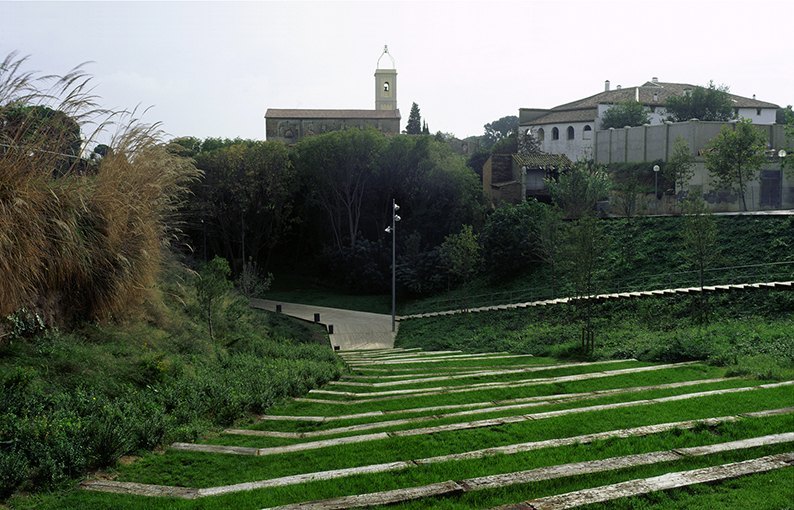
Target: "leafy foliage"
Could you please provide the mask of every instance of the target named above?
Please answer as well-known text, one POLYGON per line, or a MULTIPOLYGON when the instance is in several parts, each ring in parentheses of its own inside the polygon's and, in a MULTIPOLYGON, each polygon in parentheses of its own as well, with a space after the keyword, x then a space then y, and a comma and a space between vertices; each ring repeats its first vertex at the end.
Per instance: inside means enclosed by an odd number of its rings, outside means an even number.
POLYGON ((481 239, 486 272, 496 279, 505 279, 523 271, 530 264, 539 259, 538 248, 535 238, 536 227, 543 213, 543 206, 536 201, 530 200, 514 205, 507 205, 496 210, 488 218, 481 234, 481 239))
POLYGON ((229 265, 225 259, 216 256, 210 261, 204 264, 199 272, 199 277, 196 281, 196 290, 198 303, 203 313, 204 319, 207 323, 210 338, 214 341, 213 318, 219 311, 219 306, 226 293, 232 288, 232 283, 228 279, 231 273, 229 265))
POLYGON ((420 110, 418 105, 414 102, 411 107, 408 120, 405 129, 404 133, 411 135, 417 135, 422 134, 422 126, 420 110))
POLYGON ((663 167, 662 173, 666 178, 675 183, 676 188, 679 194, 684 192, 686 186, 694 174, 693 168, 695 159, 687 142, 679 135, 674 142, 672 153, 668 161, 663 167))
POLYGON ((601 129, 618 128, 640 126, 649 123, 649 117, 648 113, 643 105, 636 101, 626 101, 617 103, 604 112, 601 121, 601 129))
POLYGON ((706 165, 712 178, 716 180, 719 186, 735 192, 741 196, 744 211, 747 211, 746 196, 747 183, 754 178, 761 166, 765 161, 766 138, 762 132, 755 128, 749 119, 743 119, 736 123, 734 127, 728 126, 723 127, 719 134, 709 143, 705 157, 706 165))
POLYGON ((716 87, 711 81, 706 87, 696 86, 690 93, 679 96, 673 96, 668 99, 666 109, 669 114, 669 120, 676 122, 682 122, 692 119, 707 121, 726 121, 734 118, 734 108, 727 86, 716 87))
POLYGON ((460 281, 465 281, 469 278, 475 275, 478 270, 482 259, 481 250, 477 236, 470 225, 464 225, 459 233, 455 234, 451 234, 447 236, 441 246, 441 251, 446 263, 449 272, 460 281))
POLYGON ((554 203, 563 210, 568 218, 579 218, 588 212, 594 210, 598 201, 607 197, 611 186, 611 182, 603 166, 588 162, 578 161, 568 170, 561 173, 557 181, 551 179, 547 180, 547 185, 554 203))
POLYGON ((513 115, 509 115, 484 125, 484 134, 481 143, 481 148, 485 150, 491 149, 499 142, 517 133, 519 118, 513 115))

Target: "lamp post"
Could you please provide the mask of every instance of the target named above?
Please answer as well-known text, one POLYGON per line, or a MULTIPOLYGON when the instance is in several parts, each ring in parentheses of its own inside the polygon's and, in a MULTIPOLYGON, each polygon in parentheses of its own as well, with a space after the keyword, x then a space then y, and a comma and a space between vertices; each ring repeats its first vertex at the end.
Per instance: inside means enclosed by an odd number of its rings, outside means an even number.
POLYGON ((395 199, 393 199, 392 208, 392 224, 384 230, 386 231, 384 232, 391 233, 392 237, 392 313, 391 311, 392 318, 391 322, 392 328, 392 332, 395 332, 396 300, 396 223, 400 221, 401 219, 397 212, 401 208, 396 203, 395 199))
POLYGON ((658 202, 660 198, 658 192, 658 175, 660 170, 660 166, 658 165, 654 165, 653 168, 654 175, 655 177, 654 182, 655 180, 655 198, 656 200, 655 205, 656 205, 655 209, 657 214, 658 214, 659 204, 659 202, 658 202))

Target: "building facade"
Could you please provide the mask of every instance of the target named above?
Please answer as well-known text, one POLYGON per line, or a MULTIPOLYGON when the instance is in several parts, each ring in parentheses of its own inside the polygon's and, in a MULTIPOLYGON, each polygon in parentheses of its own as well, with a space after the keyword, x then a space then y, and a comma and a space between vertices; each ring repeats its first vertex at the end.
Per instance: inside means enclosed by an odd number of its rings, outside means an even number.
MULTIPOLYGON (((617 104, 628 101, 637 101, 645 107, 649 117, 649 125, 654 126, 664 124, 668 115, 665 106, 670 97, 687 95, 697 87, 687 84, 660 82, 656 77, 641 86, 611 89, 609 81, 605 81, 605 90, 589 97, 549 109, 523 108, 519 109, 519 131, 524 134, 529 130, 538 141, 542 152, 565 155, 572 160, 587 159, 594 159, 594 132, 600 129, 604 113, 610 108, 617 104)), ((775 123, 778 105, 750 98, 730 94, 736 118, 746 118, 759 125, 771 125, 775 123)))
POLYGON ((352 128, 373 128, 388 134, 399 134, 401 117, 397 104, 397 74, 395 62, 385 46, 384 50, 377 62, 375 74, 375 110, 343 109, 284 109, 270 108, 265 113, 265 139, 292 144, 307 136, 352 128))

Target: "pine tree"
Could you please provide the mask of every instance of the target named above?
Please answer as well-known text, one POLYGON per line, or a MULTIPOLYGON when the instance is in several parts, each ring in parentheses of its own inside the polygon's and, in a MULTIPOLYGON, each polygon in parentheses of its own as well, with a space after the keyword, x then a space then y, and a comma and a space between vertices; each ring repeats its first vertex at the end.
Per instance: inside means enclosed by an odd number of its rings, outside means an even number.
POLYGON ((412 105, 407 123, 405 129, 405 133, 414 135, 421 134, 421 122, 420 109, 415 101, 412 105))
POLYGON ((430 131, 426 121, 423 121, 422 134, 425 135, 429 135, 430 133, 430 131))

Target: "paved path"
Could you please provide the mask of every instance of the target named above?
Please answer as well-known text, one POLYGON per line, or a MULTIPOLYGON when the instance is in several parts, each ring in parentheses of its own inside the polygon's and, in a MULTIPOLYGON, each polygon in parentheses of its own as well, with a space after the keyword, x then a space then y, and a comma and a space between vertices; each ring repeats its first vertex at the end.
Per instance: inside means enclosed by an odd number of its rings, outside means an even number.
POLYGON ((391 315, 340 309, 311 305, 299 304, 260 299, 252 299, 250 304, 254 307, 276 312, 276 305, 280 304, 284 314, 308 321, 314 321, 314 314, 320 313, 320 323, 327 326, 332 325, 334 333, 329 335, 331 344, 341 350, 394 348, 394 334, 391 329, 391 315))

